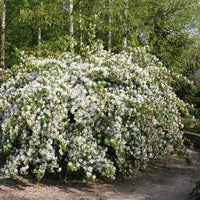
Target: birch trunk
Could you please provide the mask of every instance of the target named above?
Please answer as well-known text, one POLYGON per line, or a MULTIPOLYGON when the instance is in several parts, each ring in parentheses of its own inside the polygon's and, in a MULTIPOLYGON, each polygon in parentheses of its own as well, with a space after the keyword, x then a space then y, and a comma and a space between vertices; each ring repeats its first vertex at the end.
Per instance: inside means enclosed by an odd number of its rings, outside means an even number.
POLYGON ((80 48, 81 48, 83 44, 83 40, 82 29, 83 31, 82 24, 82 1, 80 0, 79 5, 79 21, 80 35, 80 48))
POLYGON ((6 12, 6 6, 5 1, 2 1, 2 7, 3 9, 2 14, 1 29, 1 67, 4 68, 5 68, 5 28, 6 12))
POLYGON ((42 35, 41 34, 41 28, 38 28, 38 46, 40 44, 42 35))
POLYGON ((69 34, 70 40, 70 51, 73 52, 74 52, 74 36, 73 38, 74 29, 73 31, 74 27, 73 14, 73 0, 70 0, 69 10, 70 14, 69 12, 70 16, 70 21, 69 32, 70 36, 69 34))
POLYGON ((122 33, 122 49, 128 48, 127 47, 127 19, 128 5, 128 0, 126 0, 125 3, 126 4, 123 12, 124 21, 122 33))
POLYGON ((111 11, 111 7, 110 3, 111 5, 111 0, 108 1, 109 12, 108 27, 109 27, 108 36, 108 52, 111 52, 112 38, 111 26, 112 22, 111 11))

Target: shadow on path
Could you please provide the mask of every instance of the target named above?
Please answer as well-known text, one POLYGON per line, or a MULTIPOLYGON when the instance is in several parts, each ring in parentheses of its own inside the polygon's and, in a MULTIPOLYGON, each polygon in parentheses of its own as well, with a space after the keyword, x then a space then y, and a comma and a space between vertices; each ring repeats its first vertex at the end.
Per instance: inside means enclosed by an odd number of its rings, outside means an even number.
POLYGON ((61 183, 58 177, 54 176, 45 177, 39 184, 35 178, 27 179, 19 176, 17 180, 9 179, 0 183, 0 200, 39 200, 37 199, 45 200, 112 200, 126 200, 130 199, 135 200, 188 200, 188 195, 192 190, 198 178, 200 178, 200 151, 195 149, 187 149, 190 155, 193 163, 192 166, 187 165, 186 161, 175 156, 171 156, 167 158, 160 158, 157 163, 152 162, 146 170, 142 172, 136 172, 134 178, 116 179, 115 181, 99 180, 93 185, 87 186, 84 181, 70 181, 65 184, 61 183))

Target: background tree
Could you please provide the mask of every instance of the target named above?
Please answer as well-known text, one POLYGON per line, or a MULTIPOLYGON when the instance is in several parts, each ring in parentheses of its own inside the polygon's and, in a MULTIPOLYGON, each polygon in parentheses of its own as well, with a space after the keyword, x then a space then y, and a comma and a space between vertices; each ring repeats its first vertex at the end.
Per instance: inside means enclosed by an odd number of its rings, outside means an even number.
POLYGON ((62 37, 66 36, 70 32, 66 31, 68 25, 67 21, 68 17, 68 13, 67 16, 63 7, 63 1, 59 0, 49 0, 45 1, 33 0, 28 1, 24 0, 10 0, 7 4, 7 32, 8 44, 7 65, 11 66, 16 63, 19 56, 19 51, 25 50, 27 52, 38 50, 38 40, 40 40, 40 47, 45 46, 43 49, 54 51, 57 47, 62 37))
POLYGON ((148 16, 146 20, 146 26, 148 27, 148 31, 146 35, 148 36, 147 40, 147 44, 151 47, 151 52, 157 56, 168 68, 177 70, 182 71, 184 57, 183 56, 185 50, 192 42, 188 31, 191 27, 195 11, 194 1, 163 1, 160 0, 156 1, 148 1, 148 16))
POLYGON ((73 53, 74 49, 74 34, 73 36, 74 32, 74 26, 73 11, 73 0, 70 0, 69 9, 70 20, 69 31, 70 45, 70 49, 73 53))
POLYGON ((45 1, 33 0, 8 0, 7 5, 6 31, 7 35, 6 59, 7 68, 18 62, 19 52, 23 50, 39 55, 50 55, 57 52, 58 53, 72 49, 72 45, 74 45, 74 51, 79 52, 80 46, 89 44, 88 37, 88 32, 90 32, 90 24, 95 24, 95 38, 103 41, 105 48, 115 52, 121 52, 125 43, 133 47, 149 45, 151 53, 155 54, 168 68, 185 74, 189 76, 198 68, 198 60, 199 50, 196 45, 196 41, 200 41, 198 37, 190 32, 195 29, 199 21, 199 13, 198 11, 199 5, 197 0, 180 1, 176 0, 171 1, 163 0, 142 0, 138 1, 118 0, 111 1, 103 0, 49 0, 45 1), (74 7, 72 12, 70 4, 74 7), (122 40, 125 41, 122 45, 122 40), (71 32, 73 26, 73 33, 71 32))
POLYGON ((1 3, 1 58, 0 56, 1 61, 0 64, 3 69, 5 68, 5 27, 6 23, 5 25, 6 21, 5 23, 6 19, 6 5, 5 0, 2 0, 1 3))

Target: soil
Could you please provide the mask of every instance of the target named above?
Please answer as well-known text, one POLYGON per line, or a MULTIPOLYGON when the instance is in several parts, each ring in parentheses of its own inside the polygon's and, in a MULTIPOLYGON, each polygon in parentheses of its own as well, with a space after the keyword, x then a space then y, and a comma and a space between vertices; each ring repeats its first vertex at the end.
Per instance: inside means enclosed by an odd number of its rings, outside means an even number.
POLYGON ((84 181, 70 181, 64 184, 60 182, 58 178, 52 176, 47 178, 42 179, 39 184, 35 179, 27 179, 19 176, 16 180, 10 179, 5 182, 4 181, 0 183, 0 199, 3 200, 189 200, 188 196, 194 187, 196 182, 200 177, 200 150, 190 148, 188 151, 192 160, 192 164, 190 167, 184 160, 174 156, 159 159, 157 163, 152 163, 145 171, 136 173, 134 178, 129 178, 119 179, 119 178, 112 182, 107 180, 99 180, 94 184, 89 186, 88 187, 84 181))

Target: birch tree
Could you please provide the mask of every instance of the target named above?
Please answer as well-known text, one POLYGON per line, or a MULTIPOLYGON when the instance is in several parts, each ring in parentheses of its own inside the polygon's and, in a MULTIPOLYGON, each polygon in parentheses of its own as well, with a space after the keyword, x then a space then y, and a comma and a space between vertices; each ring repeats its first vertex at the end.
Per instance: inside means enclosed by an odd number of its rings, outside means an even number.
POLYGON ((5 23, 6 17, 6 7, 5 0, 2 0, 1 3, 2 12, 1 21, 1 67, 4 68, 5 68, 5 29, 6 21, 5 23))
POLYGON ((109 11, 108 22, 109 31, 108 29, 108 51, 111 52, 112 40, 112 33, 111 28, 112 24, 111 9, 111 0, 108 0, 108 7, 109 11))
POLYGON ((83 44, 83 40, 82 31, 82 1, 80 0, 79 11, 79 21, 80 35, 80 48, 83 44))
POLYGON ((122 49, 128 48, 127 47, 127 32, 128 34, 127 30, 128 32, 127 25, 127 19, 128 5, 128 0, 125 0, 124 2, 125 6, 124 4, 123 16, 124 20, 122 34, 122 49))
POLYGON ((73 52, 74 52, 74 35, 73 37, 74 31, 74 26, 73 11, 73 0, 70 0, 69 9, 70 20, 69 29, 70 44, 70 51, 73 52))

